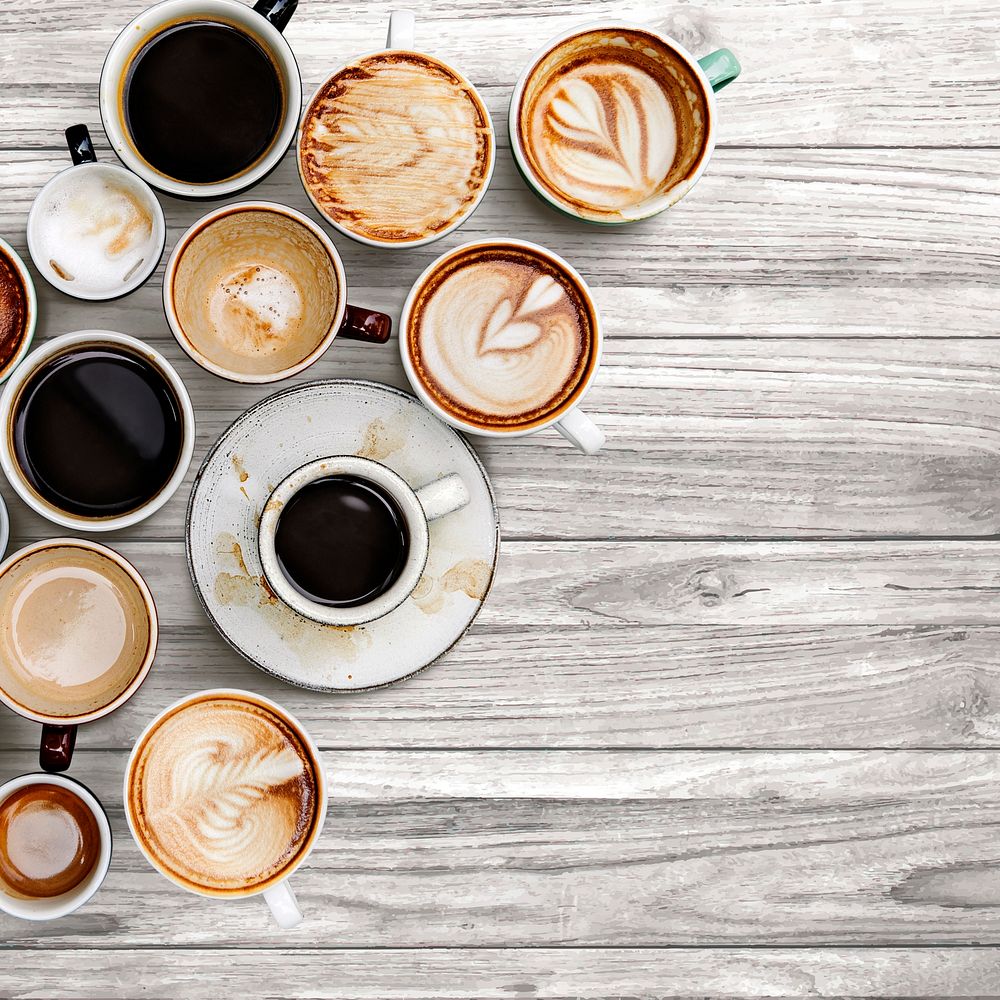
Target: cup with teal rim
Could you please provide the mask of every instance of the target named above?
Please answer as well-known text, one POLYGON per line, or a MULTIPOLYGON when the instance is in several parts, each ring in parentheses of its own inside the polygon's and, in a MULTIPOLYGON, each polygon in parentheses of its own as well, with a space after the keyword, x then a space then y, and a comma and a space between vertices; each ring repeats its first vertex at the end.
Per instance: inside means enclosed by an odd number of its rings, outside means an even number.
POLYGON ((691 190, 704 172, 714 149, 717 120, 716 93, 737 78, 742 68, 734 54, 724 47, 697 59, 677 41, 651 27, 618 20, 606 20, 580 25, 549 40, 531 59, 514 88, 509 109, 510 140, 516 164, 529 187, 544 201, 566 215, 586 222, 605 225, 629 224, 651 217, 672 206, 691 190))

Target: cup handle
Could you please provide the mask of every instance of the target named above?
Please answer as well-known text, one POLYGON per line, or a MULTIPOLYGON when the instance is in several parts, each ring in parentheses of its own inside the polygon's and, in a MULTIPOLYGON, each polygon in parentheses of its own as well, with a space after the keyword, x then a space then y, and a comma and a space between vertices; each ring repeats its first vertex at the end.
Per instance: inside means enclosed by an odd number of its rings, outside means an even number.
POLYGON ((417 490, 416 494, 423 508, 427 521, 432 521, 465 507, 470 501, 470 495, 462 478, 456 474, 450 474, 417 490))
POLYGON ((588 417, 579 408, 573 408, 553 425, 562 435, 584 453, 590 455, 597 454, 605 443, 606 437, 603 431, 588 417))
POLYGON ((413 11, 407 10, 398 10, 390 13, 390 20, 387 41, 387 49, 396 49, 413 50, 415 43, 415 15, 413 11))
POLYGON ((39 755, 40 766, 45 772, 54 773, 66 771, 70 766, 76 741, 77 725, 61 725, 43 724, 39 755))
POLYGON ((71 157, 74 165, 97 162, 97 157, 94 150, 89 130, 86 124, 78 124, 65 129, 65 136, 71 157))
POLYGON ((738 77, 741 71, 741 66, 735 55, 728 48, 721 48, 697 60, 707 77, 714 91, 718 92, 738 77))
POLYGON ((348 305, 346 309, 344 318, 338 335, 348 339, 371 343, 384 344, 390 339, 392 324, 391 318, 383 313, 354 306, 348 305))
POLYGON ((296 10, 298 0, 259 0, 252 9, 267 20, 280 32, 284 31, 296 10))
POLYGON ((263 897, 269 908, 273 917, 279 926, 284 929, 291 929, 303 921, 303 915, 298 905, 295 893, 287 879, 263 891, 263 897))

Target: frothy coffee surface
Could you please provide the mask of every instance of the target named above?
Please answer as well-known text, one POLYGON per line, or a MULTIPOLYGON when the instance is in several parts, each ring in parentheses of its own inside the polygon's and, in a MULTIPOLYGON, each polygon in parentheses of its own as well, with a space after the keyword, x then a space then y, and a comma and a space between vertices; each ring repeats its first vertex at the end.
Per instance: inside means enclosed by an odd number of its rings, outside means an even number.
POLYGON ((575 213, 597 221, 611 221, 643 216, 697 169, 707 142, 708 102, 700 81, 676 52, 657 37, 640 29, 592 30, 565 40, 539 62, 528 78, 520 104, 519 129, 523 152, 533 173, 553 198, 575 213))
POLYGON ((445 258, 423 283, 412 304, 407 332, 409 353, 418 377, 436 402, 460 420, 480 428, 496 430, 524 430, 551 417, 571 405, 595 363, 596 320, 584 294, 573 277, 548 256, 526 248, 500 243, 464 249, 445 258))
POLYGON ((388 243, 412 242, 441 232, 471 211, 486 184, 494 149, 488 113, 471 87, 446 66, 426 56, 402 51, 392 51, 360 59, 335 75, 318 94, 307 111, 301 133, 299 163, 305 186, 323 213, 349 231, 370 239, 388 243))
POLYGON ((162 236, 154 222, 153 195, 135 178, 123 171, 97 164, 88 164, 63 172, 44 192, 32 212, 31 249, 36 266, 60 287, 77 294, 112 295, 123 289, 138 273, 151 271, 160 257, 162 236))
POLYGON ((129 687, 144 664, 151 640, 150 623, 143 598, 134 580, 119 564, 92 550, 67 545, 32 552, 12 565, 0 579, 0 686, 9 699, 38 714, 63 718, 77 717, 107 706, 129 687))
POLYGON ((0 375, 5 375, 7 369, 23 342, 27 329, 29 318, 29 305, 26 290, 18 269, 4 250, 0 247, 0 375))
POLYGON ((238 893, 258 888, 279 876, 307 846, 317 822, 318 790, 311 755, 289 723, 258 702, 227 696, 212 696, 184 704, 161 721, 142 743, 131 765, 129 811, 138 837, 163 872, 185 886, 210 894, 238 893))

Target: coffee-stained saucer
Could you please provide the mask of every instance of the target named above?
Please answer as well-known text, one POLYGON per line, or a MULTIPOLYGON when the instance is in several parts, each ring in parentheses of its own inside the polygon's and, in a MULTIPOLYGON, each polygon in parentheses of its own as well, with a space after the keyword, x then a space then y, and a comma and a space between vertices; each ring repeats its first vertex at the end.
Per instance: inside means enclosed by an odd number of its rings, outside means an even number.
POLYGON ((265 671, 298 686, 333 692, 369 689, 409 678, 449 650, 465 633, 479 612, 493 582, 499 548, 499 524, 494 496, 482 464, 465 439, 430 414, 413 396, 389 386, 360 380, 330 380, 291 388, 263 400, 238 418, 209 453, 196 480, 187 514, 187 555, 193 582, 209 618, 234 649, 265 671), (397 472, 414 490, 454 472, 462 477, 471 495, 468 506, 431 525, 429 551, 425 572, 412 596, 388 615, 369 624, 351 627, 329 626, 310 621, 283 604, 267 586, 258 552, 258 524, 265 503, 275 487, 300 466, 333 454, 356 455, 372 459, 397 472))

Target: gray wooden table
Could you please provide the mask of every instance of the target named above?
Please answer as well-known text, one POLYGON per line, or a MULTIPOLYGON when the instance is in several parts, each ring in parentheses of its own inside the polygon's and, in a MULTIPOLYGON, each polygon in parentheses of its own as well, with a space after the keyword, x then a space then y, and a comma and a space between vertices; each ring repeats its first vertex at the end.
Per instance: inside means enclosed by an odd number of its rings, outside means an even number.
MULTIPOLYGON (((606 362, 589 402, 610 440, 599 459, 578 455, 556 435, 479 447, 502 503, 503 545, 498 583, 477 626, 452 654, 405 686, 335 699, 284 687, 235 657, 200 613, 183 562, 184 489, 151 521, 109 540, 141 567, 158 596, 164 628, 158 659, 144 688, 123 711, 83 732, 73 771, 109 804, 116 839, 113 869, 100 894, 76 915, 46 926, 1 919, 0 994, 19 997, 592 998, 710 996, 1000 996, 1000 286, 1000 70, 996 17, 981 0, 723 0, 709 4, 447 0, 419 8, 418 38, 483 87, 502 145, 490 194, 470 223, 440 244, 407 254, 370 251, 337 239, 358 301, 398 314, 406 287, 437 253, 468 238, 504 233, 540 241, 570 259, 594 285, 609 331, 606 362), (699 54, 726 43, 744 60, 745 76, 722 95, 720 149, 695 193, 659 220, 607 233, 576 225, 540 206, 515 174, 506 138, 505 100, 522 64, 543 39, 585 19, 614 12, 662 27, 699 54), (308 920, 294 932, 277 932, 258 900, 216 906, 175 889, 142 860, 125 830, 119 787, 127 751, 147 719, 181 693, 219 684, 251 687, 288 705, 317 736, 332 780, 331 812, 320 845, 296 882, 308 920)), ((0 234, 23 250, 25 213, 40 184, 66 162, 61 129, 86 120, 107 156, 96 105, 103 52, 145 0, 0 0, 0 234)), ((41 337, 84 327, 138 334, 167 353, 189 385, 200 418, 195 464, 234 417, 268 390, 227 385, 193 367, 168 335, 156 280, 133 297, 108 305, 77 304, 41 286, 41 337)), ((391 3, 304 0, 288 32, 309 92, 338 60, 381 44, 391 3)), ((403 385, 397 354, 339 343, 307 376, 363 376, 403 385)), ((0 778, 35 768, 36 729, 5 711, 0 719, 0 778)), ((254 194, 307 209, 291 159, 254 194)), ((10 495, 15 545, 56 532, 10 495)), ((164 199, 172 242, 206 207, 164 199)))

